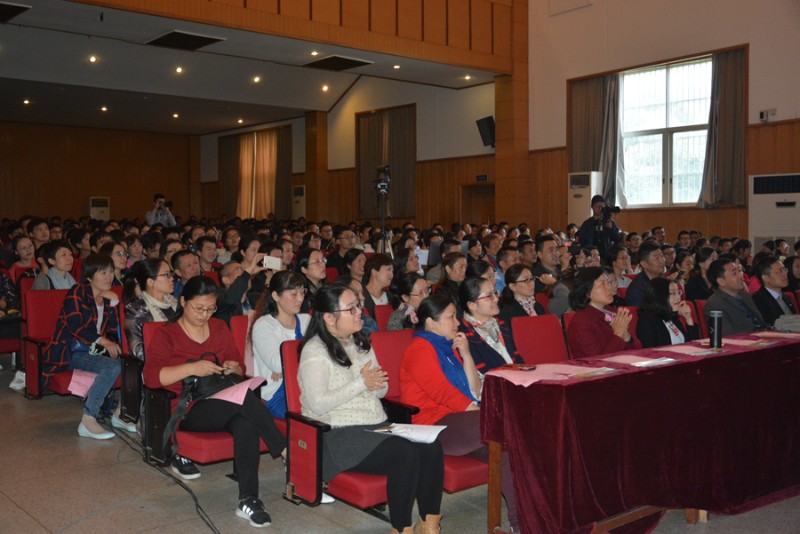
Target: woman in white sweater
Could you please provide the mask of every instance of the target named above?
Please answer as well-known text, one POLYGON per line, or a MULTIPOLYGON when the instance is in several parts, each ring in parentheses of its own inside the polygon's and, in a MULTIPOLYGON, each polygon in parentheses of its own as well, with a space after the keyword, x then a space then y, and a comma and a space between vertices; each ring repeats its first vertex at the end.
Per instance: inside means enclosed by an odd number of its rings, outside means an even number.
POLYGON ((299 312, 306 294, 305 280, 302 275, 289 271, 279 271, 272 278, 268 287, 263 293, 256 307, 255 315, 256 319, 252 325, 250 334, 254 357, 254 376, 260 376, 266 379, 266 383, 261 389, 261 396, 273 417, 284 418, 287 407, 283 383, 280 346, 285 341, 302 339, 310 321, 310 315, 299 312))
POLYGON ((367 336, 361 333, 362 326, 361 303, 353 291, 340 283, 320 288, 315 298, 310 326, 302 346, 298 378, 303 414, 330 424, 333 428, 323 437, 323 480, 328 481, 341 472, 348 471, 387 476, 387 494, 393 532, 413 533, 412 510, 416 499, 423 532, 438 532, 444 472, 442 448, 438 441, 430 444, 415 443, 398 436, 369 431, 386 426, 388 422, 380 400, 387 392, 387 374, 380 368, 367 336))

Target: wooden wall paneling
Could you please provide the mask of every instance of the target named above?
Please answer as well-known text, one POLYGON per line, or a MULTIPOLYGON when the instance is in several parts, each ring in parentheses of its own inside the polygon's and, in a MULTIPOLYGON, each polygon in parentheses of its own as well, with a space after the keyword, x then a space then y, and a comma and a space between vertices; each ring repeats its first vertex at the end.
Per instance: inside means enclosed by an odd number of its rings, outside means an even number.
POLYGON ((274 14, 278 14, 279 5, 279 0, 247 0, 247 7, 256 11, 260 11, 274 14))
POLYGON ((470 48, 475 51, 490 53, 492 52, 493 31, 492 3, 486 0, 471 0, 470 5, 471 17, 470 48))
POLYGON ((447 0, 426 0, 423 4, 423 38, 425 42, 437 44, 447 44, 447 0))
POLYGON ((381 34, 393 36, 397 34, 397 4, 396 0, 369 0, 370 6, 370 31, 381 34))
POLYGON ((470 6, 468 2, 464 1, 449 1, 447 4, 447 45, 463 49, 469 49, 470 45, 470 6))
POLYGON ((311 9, 310 6, 310 0, 279 0, 279 14, 285 16, 293 17, 305 20, 310 20, 311 9))
POLYGON ((318 22, 335 25, 341 25, 341 5, 339 0, 311 0, 311 20, 318 22))
POLYGON ((342 26, 349 28, 361 30, 369 30, 370 20, 370 5, 362 0, 341 0, 342 20, 342 26))
POLYGON ((747 175, 756 174, 769 174, 785 172, 800 172, 800 130, 800 119, 776 123, 750 126, 747 132, 747 175))
POLYGON ((211 0, 212 3, 222 4, 223 5, 237 7, 241 8, 246 7, 246 0, 211 0))
POLYGON ((423 39, 423 29, 422 0, 401 0, 397 5, 398 9, 397 14, 397 36, 420 41, 423 39))
POLYGON ((201 207, 198 214, 202 217, 210 217, 212 218, 221 216, 223 211, 221 206, 222 190, 220 181, 214 182, 207 182, 199 184, 200 186, 201 207))
POLYGON ((512 26, 512 7, 495 2, 492 5, 492 22, 493 26, 492 37, 493 41, 492 46, 492 53, 501 55, 507 57, 511 57, 511 44, 512 34, 509 30, 512 26))

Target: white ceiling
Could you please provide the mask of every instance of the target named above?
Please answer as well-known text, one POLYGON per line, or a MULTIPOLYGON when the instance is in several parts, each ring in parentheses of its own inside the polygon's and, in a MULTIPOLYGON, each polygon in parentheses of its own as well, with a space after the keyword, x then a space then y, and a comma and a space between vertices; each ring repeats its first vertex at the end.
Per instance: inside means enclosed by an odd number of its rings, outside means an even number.
POLYGON ((362 75, 457 89, 493 82, 495 73, 470 70, 453 66, 254 33, 55 0, 0 0, 0 3, 23 3, 33 8, 0 26, 0 120, 184 134, 205 134, 299 117, 309 110, 329 111, 362 75), (177 30, 225 39, 194 52, 145 45, 151 40, 173 30, 177 30), (372 62, 366 66, 338 72, 302 67, 306 63, 334 54, 372 62), (178 65, 185 70, 180 76, 174 72, 178 65), (262 82, 255 84, 252 77, 260 75, 262 82), (92 54, 99 59, 94 64, 88 61, 92 54), (320 90, 323 85, 329 85, 327 93, 320 90), (315 57, 310 56, 313 49, 320 53, 315 57))

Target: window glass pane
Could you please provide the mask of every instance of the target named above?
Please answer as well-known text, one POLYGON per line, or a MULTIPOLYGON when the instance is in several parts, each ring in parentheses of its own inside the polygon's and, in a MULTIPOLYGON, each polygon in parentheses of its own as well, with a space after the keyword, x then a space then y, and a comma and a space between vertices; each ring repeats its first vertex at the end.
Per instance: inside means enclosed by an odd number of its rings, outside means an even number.
POLYGON ((711 60, 705 61, 680 65, 669 68, 669 127, 677 127, 701 124, 708 124, 712 73, 711 60))
POLYGON ((673 162, 672 203, 694 203, 698 200, 701 186, 706 146, 707 130, 702 131, 680 132, 675 133, 673 137, 673 162))
POLYGON ((639 72, 623 75, 622 108, 622 126, 623 132, 628 132, 657 129, 666 127, 666 69, 660 69, 639 72))
POLYGON ((651 204, 662 204, 662 134, 644 136, 628 137, 624 139, 624 155, 626 183, 625 192, 629 205, 651 204))

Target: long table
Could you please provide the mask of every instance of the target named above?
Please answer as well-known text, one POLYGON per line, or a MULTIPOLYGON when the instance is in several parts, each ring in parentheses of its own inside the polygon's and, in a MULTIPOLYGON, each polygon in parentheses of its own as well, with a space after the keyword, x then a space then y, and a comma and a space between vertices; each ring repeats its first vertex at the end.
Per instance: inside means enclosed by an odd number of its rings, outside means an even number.
MULTIPOLYGON (((759 340, 753 336, 738 336, 724 346, 724 352, 699 357, 650 349, 623 353, 650 358, 673 357, 677 363, 644 369, 603 360, 610 355, 564 362, 589 368, 604 366, 618 369, 616 373, 595 378, 569 377, 563 380, 546 380, 524 387, 490 373, 485 378, 481 411, 481 437, 492 447, 497 462, 499 444, 509 451, 523 533, 588 533, 601 520, 640 507, 705 509, 715 513, 736 514, 800 491, 800 340, 781 338, 770 346, 732 345, 737 340, 759 340)), ((496 481, 490 483, 490 533, 499 525, 499 493, 496 481)), ((625 526, 625 532, 647 532, 661 519, 658 513, 625 526)), ((495 464, 489 472, 499 473, 495 464)))

